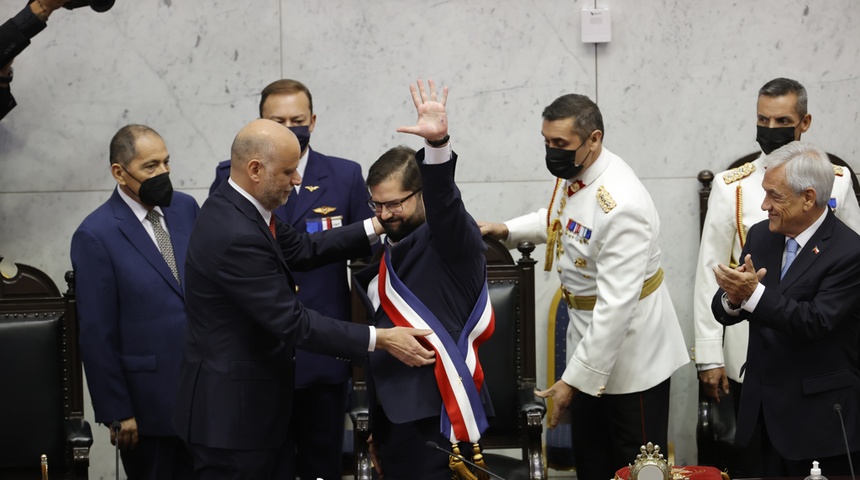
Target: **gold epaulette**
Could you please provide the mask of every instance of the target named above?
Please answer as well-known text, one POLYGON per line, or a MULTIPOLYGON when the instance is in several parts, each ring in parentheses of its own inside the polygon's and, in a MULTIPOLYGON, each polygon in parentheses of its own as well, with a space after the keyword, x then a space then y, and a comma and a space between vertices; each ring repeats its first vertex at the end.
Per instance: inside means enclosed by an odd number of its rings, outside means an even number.
POLYGON ((755 165, 751 162, 749 162, 744 164, 739 167, 732 169, 726 172, 723 176, 723 180, 727 185, 744 178, 748 176, 755 171, 755 165))
POLYGON ((609 213, 613 209, 616 207, 616 203, 610 194, 605 188, 604 186, 600 186, 597 192, 597 200, 599 204, 605 213, 609 213))
POLYGON ((839 176, 840 177, 844 175, 844 171, 842 166, 836 165, 832 165, 834 172, 835 176, 839 176))

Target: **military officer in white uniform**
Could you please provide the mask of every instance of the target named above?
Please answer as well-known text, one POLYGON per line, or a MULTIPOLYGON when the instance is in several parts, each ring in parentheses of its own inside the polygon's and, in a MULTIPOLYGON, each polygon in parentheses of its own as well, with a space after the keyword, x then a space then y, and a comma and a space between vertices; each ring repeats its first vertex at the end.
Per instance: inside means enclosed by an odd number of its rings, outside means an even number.
POLYGON ((554 267, 559 274, 570 317, 567 341, 568 363, 560 381, 538 395, 553 398, 556 407, 551 416, 550 427, 557 425, 559 412, 569 405, 578 479, 583 480, 605 480, 612 477, 617 469, 633 461, 645 439, 666 448, 669 401, 669 377, 689 360, 685 343, 660 267, 659 218, 649 193, 626 163, 602 146, 604 127, 599 108, 585 96, 572 94, 560 97, 544 110, 542 133, 545 139, 547 168, 558 178, 548 208, 500 224, 481 223, 482 231, 514 245, 523 240, 547 244, 546 269, 554 267))
MULTIPOLYGON (((812 118, 807 111, 807 94, 805 88, 793 79, 777 78, 764 85, 759 92, 757 111, 758 142, 762 148, 762 155, 754 161, 716 175, 712 186, 699 254, 695 287, 694 314, 696 336, 695 343, 695 356, 700 378, 707 395, 716 398, 718 388, 727 393, 731 392, 730 380, 735 383, 734 390, 740 390, 747 348, 748 326, 747 321, 725 328, 714 320, 710 307, 712 298, 718 287, 712 270, 718 263, 736 266, 748 230, 751 226, 767 218, 767 213, 760 208, 765 195, 761 185, 764 174, 764 157, 772 151, 799 138, 810 127, 812 118)), ((860 210, 853 190, 850 170, 834 165, 835 180, 829 204, 839 218, 854 230, 860 232, 860 210)))

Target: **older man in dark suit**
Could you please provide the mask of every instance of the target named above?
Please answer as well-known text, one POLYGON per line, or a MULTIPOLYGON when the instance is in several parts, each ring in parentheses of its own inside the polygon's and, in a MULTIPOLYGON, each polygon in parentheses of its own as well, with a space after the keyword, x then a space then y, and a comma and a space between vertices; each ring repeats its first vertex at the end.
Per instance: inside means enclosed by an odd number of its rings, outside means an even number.
POLYGON ((756 428, 761 430, 764 476, 802 476, 808 472, 813 460, 819 461, 826 475, 846 475, 851 470, 839 418, 843 415, 848 444, 856 462, 860 445, 860 374, 856 347, 860 324, 857 317, 860 303, 860 237, 835 216, 827 206, 833 183, 832 167, 824 151, 794 141, 768 156, 762 185, 766 193, 761 207, 768 212, 768 220, 755 225, 750 230, 741 257, 744 263, 735 270, 721 264, 714 269, 719 289, 712 302, 712 310, 719 323, 730 325, 746 320, 751 324, 746 372, 738 419, 736 442, 742 446, 748 444, 756 428))
POLYGON ((196 475, 202 479, 243 478, 272 479, 279 453, 287 442, 295 375, 294 354, 296 346, 319 353, 357 358, 376 348, 384 349, 412 367, 433 363, 433 352, 422 348, 413 336, 430 333, 415 329, 375 329, 330 318, 305 308, 297 299, 291 269, 308 269, 341 259, 367 255, 382 226, 372 220, 312 235, 297 231, 276 219, 272 211, 286 202, 294 186, 302 183, 297 171, 300 148, 293 132, 271 120, 259 119, 242 128, 232 145, 230 178, 203 205, 191 236, 187 262, 186 302, 189 322, 174 426, 193 454, 196 475))
MULTIPOLYGON (((301 150, 298 171, 303 180, 291 194, 291 200, 272 211, 278 219, 300 231, 315 232, 360 222, 373 215, 367 207, 367 191, 359 164, 351 160, 327 155, 313 149, 309 143, 316 124, 313 97, 309 89, 298 80, 280 78, 262 89, 259 107, 260 117, 280 123, 296 134, 301 150)), ((297 349, 296 354, 296 373, 290 436, 296 440, 296 445, 288 445, 283 464, 283 478, 299 477, 305 480, 341 477, 345 414, 348 400, 347 384, 351 371, 349 363, 328 356, 297 349)), ((334 318, 350 321, 351 302, 346 261, 340 261, 306 272, 293 272, 297 287, 297 298, 304 306, 334 318)), ((218 164, 215 180, 210 188, 210 195, 228 178, 231 166, 230 159, 218 164)))
POLYGON ((185 256, 198 207, 194 199, 180 192, 173 192, 169 176, 169 154, 160 135, 145 125, 128 125, 118 131, 110 142, 110 170, 118 185, 110 198, 83 221, 72 237, 71 258, 76 275, 81 352, 97 422, 109 425, 119 421, 120 431, 111 431, 111 439, 122 451, 123 466, 130 479, 168 480, 191 477, 191 459, 183 444, 176 436, 171 424, 177 392, 186 321, 184 298, 185 256))

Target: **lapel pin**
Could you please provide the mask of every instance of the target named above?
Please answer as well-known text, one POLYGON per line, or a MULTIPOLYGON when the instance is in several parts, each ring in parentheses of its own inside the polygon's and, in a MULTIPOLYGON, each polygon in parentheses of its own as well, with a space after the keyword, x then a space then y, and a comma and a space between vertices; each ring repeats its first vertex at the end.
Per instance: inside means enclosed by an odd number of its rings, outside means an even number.
POLYGON ((815 246, 815 248, 814 246, 812 250, 813 252, 813 253, 817 255, 819 252, 819 250, 817 246, 815 246))
POLYGON ((310 192, 313 192, 321 187, 318 186, 311 186, 310 185, 303 187, 306 189, 310 192))

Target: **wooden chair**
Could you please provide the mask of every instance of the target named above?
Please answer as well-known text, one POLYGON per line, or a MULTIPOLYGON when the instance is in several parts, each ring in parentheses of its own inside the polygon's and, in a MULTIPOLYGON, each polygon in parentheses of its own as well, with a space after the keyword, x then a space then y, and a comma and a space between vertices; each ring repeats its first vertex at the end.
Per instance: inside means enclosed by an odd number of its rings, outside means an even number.
POLYGON ((4 386, 0 399, 0 411, 4 416, 0 430, 0 479, 40 479, 40 456, 47 455, 50 479, 86 479, 89 462, 89 449, 93 441, 90 425, 84 420, 83 403, 82 367, 78 353, 78 332, 74 293, 74 280, 72 272, 65 274, 70 290, 61 296, 56 286, 46 274, 32 267, 16 264, 18 271, 13 278, 2 278, 0 285, 0 385, 4 386))
MULTIPOLYGON (((543 456, 542 431, 543 418, 546 412, 545 402, 533 395, 536 384, 534 314, 534 260, 529 256, 535 247, 530 242, 522 242, 518 247, 521 257, 515 262, 506 247, 499 241, 485 236, 489 291, 497 325, 494 334, 480 349, 481 360, 496 416, 488 419, 490 426, 481 439, 487 469, 509 480, 546 478, 546 469, 543 456), (491 453, 491 449, 513 449, 521 449, 521 459, 491 453)), ((367 394, 363 371, 356 367, 353 378, 353 410, 349 413, 353 423, 355 458, 355 479, 360 480, 372 479, 372 469, 366 442, 370 433, 367 394)), ((353 321, 367 324, 367 313, 357 293, 353 292, 353 321)))

